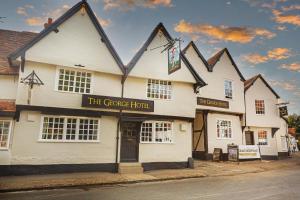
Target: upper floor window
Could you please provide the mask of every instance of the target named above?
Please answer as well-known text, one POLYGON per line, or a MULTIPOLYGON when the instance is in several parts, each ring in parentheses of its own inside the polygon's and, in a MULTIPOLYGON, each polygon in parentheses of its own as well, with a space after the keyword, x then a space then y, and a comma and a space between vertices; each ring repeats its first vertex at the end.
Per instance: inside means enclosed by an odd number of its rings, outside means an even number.
POLYGON ((227 120, 217 120, 217 138, 224 138, 222 139, 232 138, 232 125, 231 121, 227 120))
POLYGON ((267 132, 268 131, 261 130, 259 131, 258 132, 258 144, 261 145, 268 145, 267 132))
POLYGON ((60 91, 64 91, 78 93, 91 93, 91 80, 92 74, 88 72, 78 71, 66 69, 59 69, 58 80, 57 89, 60 91))
POLYGON ((256 114, 265 114, 265 107, 264 100, 255 100, 255 104, 256 114))
POLYGON ((63 142, 82 141, 99 141, 99 119, 82 118, 72 117, 49 116, 44 116, 42 119, 42 124, 40 140, 45 141, 59 141, 63 142))
POLYGON ((225 98, 230 98, 231 100, 233 96, 232 81, 229 80, 225 80, 224 83, 225 94, 225 98))
POLYGON ((156 80, 150 79, 148 80, 147 91, 147 96, 148 98, 163 99, 171 99, 172 88, 171 83, 170 81, 156 80))
POLYGON ((173 142, 172 127, 172 123, 170 122, 150 121, 143 123, 141 128, 140 141, 144 143, 171 143, 173 142))
POLYGON ((11 121, 9 120, 0 120, 0 149, 8 149, 9 143, 10 134, 11 130, 11 121))

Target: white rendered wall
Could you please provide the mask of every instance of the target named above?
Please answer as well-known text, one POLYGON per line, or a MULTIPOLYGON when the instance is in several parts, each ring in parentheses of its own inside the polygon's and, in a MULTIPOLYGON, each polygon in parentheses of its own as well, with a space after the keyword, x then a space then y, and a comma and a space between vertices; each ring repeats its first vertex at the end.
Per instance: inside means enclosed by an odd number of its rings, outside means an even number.
POLYGON ((14 100, 16 99, 17 89, 18 82, 19 80, 18 76, 12 76, 4 75, 0 75, 0 99, 5 99, 14 100))

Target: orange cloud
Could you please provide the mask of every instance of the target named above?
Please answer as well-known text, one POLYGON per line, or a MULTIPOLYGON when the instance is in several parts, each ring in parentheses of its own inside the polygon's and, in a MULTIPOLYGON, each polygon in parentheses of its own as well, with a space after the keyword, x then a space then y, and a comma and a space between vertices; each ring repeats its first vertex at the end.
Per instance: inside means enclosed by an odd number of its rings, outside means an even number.
POLYGON ((201 34, 208 36, 215 39, 226 41, 242 43, 247 43, 251 42, 254 38, 259 37, 261 37, 269 39, 274 38, 276 34, 262 28, 238 27, 230 27, 222 25, 220 26, 215 26, 207 24, 194 24, 184 21, 186 20, 182 20, 177 24, 176 24, 174 29, 176 32, 185 33, 190 35, 201 34))
POLYGON ((250 63, 254 64, 258 64, 267 62, 271 60, 280 60, 289 58, 292 54, 290 50, 286 48, 274 48, 276 49, 269 50, 266 55, 261 55, 257 53, 248 54, 243 56, 242 55, 243 60, 244 60, 250 63))
POLYGON ((42 17, 30 17, 32 18, 28 18, 27 17, 26 22, 29 26, 39 26, 43 25, 46 21, 46 19, 42 17))
POLYGON ((276 22, 281 24, 285 23, 292 24, 298 26, 300 26, 300 15, 283 15, 283 13, 281 11, 277 10, 272 10, 272 12, 274 16, 273 18, 276 22))
POLYGON ((284 11, 298 10, 300 10, 300 5, 291 5, 289 6, 283 6, 282 9, 284 11))
POLYGON ((280 87, 285 90, 292 91, 296 90, 297 88, 295 82, 296 81, 279 81, 271 80, 270 82, 272 86, 276 86, 280 87))
POLYGON ((296 72, 300 72, 300 63, 298 63, 294 62, 296 63, 286 64, 281 65, 281 68, 284 69, 285 69, 296 72))
POLYGON ((282 31, 288 30, 287 29, 287 27, 285 26, 279 25, 281 26, 277 26, 276 29, 282 31))
POLYGON ((104 6, 104 10, 118 9, 123 11, 127 11, 132 9, 135 7, 154 8, 158 6, 170 7, 174 5, 172 5, 172 0, 103 0, 104 6))

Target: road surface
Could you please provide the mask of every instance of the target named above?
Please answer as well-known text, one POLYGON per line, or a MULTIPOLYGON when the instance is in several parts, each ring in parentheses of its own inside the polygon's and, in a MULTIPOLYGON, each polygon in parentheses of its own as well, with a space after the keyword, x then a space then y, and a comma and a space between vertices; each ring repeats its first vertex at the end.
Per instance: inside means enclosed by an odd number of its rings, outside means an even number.
POLYGON ((108 186, 86 187, 53 190, 37 191, 22 192, 6 193, 0 194, 0 199, 15 200, 63 200, 67 199, 76 200, 130 200, 187 200, 300 200, 300 165, 298 168, 286 169, 264 172, 260 173, 246 174, 234 176, 212 177, 161 182, 144 183, 123 185, 108 186))

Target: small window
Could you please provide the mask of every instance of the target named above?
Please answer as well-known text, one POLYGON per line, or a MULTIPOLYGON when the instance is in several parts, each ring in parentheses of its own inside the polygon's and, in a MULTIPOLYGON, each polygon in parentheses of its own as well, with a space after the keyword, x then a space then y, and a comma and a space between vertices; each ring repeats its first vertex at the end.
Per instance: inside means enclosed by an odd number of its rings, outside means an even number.
POLYGON ((232 85, 232 81, 226 80, 225 80, 224 84, 225 94, 225 98, 227 98, 232 99, 233 95, 232 85))
POLYGON ((148 80, 147 91, 147 96, 148 98, 161 99, 171 99, 171 94, 172 88, 171 83, 170 81, 156 80, 150 79, 148 80))
POLYGON ((255 100, 255 104, 256 114, 262 115, 265 114, 265 107, 264 100, 255 100))
POLYGON ((228 139, 228 138, 232 138, 232 128, 231 121, 227 120, 217 120, 217 138, 228 139))
POLYGON ((62 91, 78 93, 91 93, 91 80, 92 74, 87 72, 78 71, 65 69, 59 69, 58 80, 58 82, 57 87, 58 91, 62 91))
POLYGON ((99 119, 76 118, 66 117, 62 117, 44 116, 43 119, 41 138, 42 141, 60 141, 64 142, 79 141, 99 141, 98 135, 99 129, 99 119))
POLYGON ((173 142, 172 137, 173 139, 172 132, 172 123, 170 122, 161 122, 155 121, 157 122, 145 122, 142 124, 140 138, 141 142, 146 143, 171 143, 173 142))
POLYGON ((268 145, 267 135, 267 131, 261 130, 259 131, 258 132, 258 144, 261 145, 268 145))
POLYGON ((11 121, 7 120, 0 120, 0 149, 8 149, 9 145, 9 141, 11 129, 11 121))

